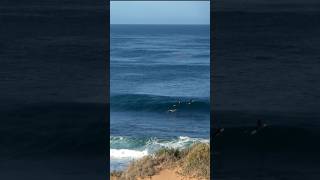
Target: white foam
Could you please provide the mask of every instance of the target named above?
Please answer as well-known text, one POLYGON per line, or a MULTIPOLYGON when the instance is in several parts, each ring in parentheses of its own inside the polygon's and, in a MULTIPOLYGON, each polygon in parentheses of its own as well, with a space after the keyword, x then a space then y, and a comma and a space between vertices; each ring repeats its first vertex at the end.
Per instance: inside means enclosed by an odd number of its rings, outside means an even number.
MULTIPOLYGON (((152 153, 162 148, 184 149, 191 146, 193 144, 199 142, 205 143, 209 143, 210 140, 206 139, 198 138, 193 138, 185 136, 181 136, 177 138, 165 141, 157 139, 158 138, 153 138, 147 141, 145 145, 141 146, 141 150, 129 149, 110 149, 110 158, 113 159, 130 159, 134 160, 135 159, 139 159, 152 153)), ((126 143, 121 141, 128 141, 128 139, 121 137, 116 137, 118 138, 113 137, 112 139, 119 142, 124 143, 126 143)))
POLYGON ((110 149, 110 158, 113 159, 138 159, 143 157, 144 156, 148 155, 148 151, 146 150, 140 151, 136 150, 122 149, 110 149))
POLYGON ((139 146, 135 147, 142 150, 131 149, 131 148, 127 149, 128 147, 126 144, 136 140, 137 139, 131 139, 126 137, 116 136, 117 137, 113 136, 112 135, 110 143, 114 145, 114 148, 110 149, 110 151, 111 165, 112 169, 120 169, 120 170, 124 168, 133 160, 139 159, 145 156, 150 155, 151 155, 158 150, 162 148, 167 148, 184 149, 190 147, 192 144, 200 142, 205 143, 209 143, 210 141, 209 139, 195 138, 193 138, 185 136, 180 136, 180 137, 169 140, 163 140, 156 138, 150 138, 144 145, 143 143, 139 146), (121 150, 121 145, 125 145, 121 150), (118 148, 120 149, 116 149, 116 147, 118 148))
POLYGON ((150 146, 156 145, 161 147, 170 148, 179 149, 183 149, 187 147, 188 147, 194 143, 200 142, 205 143, 209 143, 209 140, 207 139, 196 138, 192 138, 185 136, 180 136, 179 138, 174 140, 161 142, 160 140, 160 142, 156 139, 154 139, 148 142, 147 144, 150 146))

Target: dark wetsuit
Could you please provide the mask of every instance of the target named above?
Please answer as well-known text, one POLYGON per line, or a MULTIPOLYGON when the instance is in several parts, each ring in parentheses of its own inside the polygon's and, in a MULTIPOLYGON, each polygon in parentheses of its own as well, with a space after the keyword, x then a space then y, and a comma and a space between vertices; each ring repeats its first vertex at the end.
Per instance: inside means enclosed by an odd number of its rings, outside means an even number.
POLYGON ((221 134, 224 130, 224 128, 215 128, 214 131, 214 133, 213 137, 215 137, 221 134))

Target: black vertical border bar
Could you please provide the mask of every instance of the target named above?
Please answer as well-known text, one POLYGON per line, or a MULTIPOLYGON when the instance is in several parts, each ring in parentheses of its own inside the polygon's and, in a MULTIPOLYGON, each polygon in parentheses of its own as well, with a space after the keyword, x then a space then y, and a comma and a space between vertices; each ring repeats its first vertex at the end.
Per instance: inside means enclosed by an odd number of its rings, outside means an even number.
POLYGON ((215 20, 216 15, 215 4, 215 0, 210 0, 210 160, 210 180, 215 179, 214 172, 214 136, 213 136, 217 127, 217 126, 214 109, 215 103, 215 94, 216 90, 214 78, 216 73, 215 68, 216 52, 215 54, 216 44, 215 46, 216 38, 216 18, 215 20))
POLYGON ((105 38, 105 46, 104 50, 106 59, 105 60, 105 73, 106 71, 105 80, 105 86, 106 84, 105 91, 106 95, 105 99, 106 101, 105 112, 105 122, 106 126, 105 129, 107 132, 105 135, 106 141, 105 145, 106 149, 105 160, 107 161, 106 164, 106 179, 110 179, 110 2, 111 1, 107 0, 105 4, 106 8, 103 8, 107 10, 106 11, 105 27, 106 31, 105 38))

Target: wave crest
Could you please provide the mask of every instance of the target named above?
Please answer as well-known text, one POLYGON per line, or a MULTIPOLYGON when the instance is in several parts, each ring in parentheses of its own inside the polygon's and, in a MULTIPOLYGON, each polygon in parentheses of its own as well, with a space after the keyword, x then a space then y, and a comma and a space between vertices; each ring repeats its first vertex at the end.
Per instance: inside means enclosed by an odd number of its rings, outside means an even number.
POLYGON ((210 103, 208 99, 204 98, 178 97, 160 96, 140 94, 126 94, 124 95, 115 95, 111 97, 111 108, 124 110, 141 111, 152 111, 165 112, 171 109, 171 110, 176 108, 177 112, 182 111, 210 111, 210 103))

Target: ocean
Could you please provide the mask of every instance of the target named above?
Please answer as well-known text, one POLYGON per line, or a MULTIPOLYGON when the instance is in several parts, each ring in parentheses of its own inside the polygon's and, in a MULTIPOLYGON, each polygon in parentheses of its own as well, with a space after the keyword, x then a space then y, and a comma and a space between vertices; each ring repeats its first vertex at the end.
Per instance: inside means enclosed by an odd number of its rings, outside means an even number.
POLYGON ((86 179, 106 179, 106 137, 107 133, 106 118, 106 86, 105 69, 106 61, 105 56, 106 30, 106 9, 99 5, 92 2, 85 4, 78 1, 76 6, 71 1, 47 2, 32 1, 23 3, 5 1, 1 2, 0 19, 1 24, 0 33, 0 165, 0 179, 31 179, 36 180, 75 179, 79 180, 86 179))
POLYGON ((111 25, 110 35, 111 39, 110 50, 110 127, 110 146, 111 170, 117 170, 125 168, 130 161, 152 153, 161 148, 185 148, 196 142, 209 142, 210 132, 210 49, 210 25, 111 25))
MULTIPOLYGON (((7 1, 8 5, 1 6, 0 51, 0 175, 1 179, 31 179, 35 180, 78 179, 106 179, 106 135, 105 98, 106 94, 105 59, 106 15, 107 11, 102 5, 82 4, 76 6, 70 1, 56 3, 32 2, 18 4, 7 1)), ((220 127, 225 128, 224 134, 210 141, 214 144, 212 177, 218 180, 252 179, 257 180, 283 180, 320 179, 319 113, 320 101, 319 91, 320 45, 320 13, 312 12, 218 12, 216 16, 215 66, 213 81, 215 89, 214 98, 214 119, 220 127), (267 124, 267 128, 253 136, 248 134, 256 125, 258 119, 267 124)), ((123 168, 131 159, 140 157, 162 147, 184 147, 195 141, 208 141, 209 133, 209 34, 207 26, 177 26, 173 28, 166 26, 119 26, 111 25, 111 143, 111 169, 123 168), (180 100, 183 105, 174 113, 166 112, 170 108, 180 100), (192 98, 193 106, 187 104, 192 98)))
POLYGON ((319 34, 320 28, 320 14, 316 12, 282 12, 268 10, 263 12, 245 11, 216 12, 215 17, 216 53, 214 59, 215 68, 214 77, 215 97, 214 106, 214 120, 219 127, 226 128, 222 135, 212 140, 215 148, 214 155, 213 178, 219 180, 251 179, 260 180, 284 180, 319 179, 319 172, 320 158, 319 153, 320 147, 317 141, 320 136, 320 115, 319 111, 320 103, 319 91, 320 87, 319 79, 320 75, 320 38, 319 34), (258 120, 268 126, 252 136, 251 132, 255 129, 258 120))

